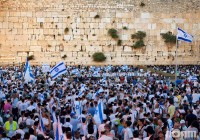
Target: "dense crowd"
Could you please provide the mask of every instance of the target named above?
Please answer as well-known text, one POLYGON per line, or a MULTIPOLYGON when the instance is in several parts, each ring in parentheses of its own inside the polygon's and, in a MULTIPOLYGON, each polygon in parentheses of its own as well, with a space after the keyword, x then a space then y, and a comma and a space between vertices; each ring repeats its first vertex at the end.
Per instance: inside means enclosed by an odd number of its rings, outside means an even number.
MULTIPOLYGON (((185 76, 183 77, 192 76, 199 76, 200 72, 200 65, 178 65, 177 68, 177 72, 178 76, 185 76)), ((166 73, 176 74, 175 73, 175 66, 173 65, 155 65, 153 66, 149 65, 148 68, 153 68, 155 70, 162 71, 166 73)))
MULTIPOLYGON (((194 132, 192 136, 185 136, 180 139, 192 140, 199 139, 200 125, 200 84, 199 79, 195 80, 188 80, 187 77, 194 74, 199 74, 199 66, 182 66, 178 68, 181 71, 187 72, 186 77, 182 82, 175 86, 174 82, 163 76, 132 66, 104 66, 100 67, 90 66, 67 67, 67 73, 53 80, 49 73, 43 73, 41 67, 35 65, 32 69, 36 81, 29 83, 25 83, 23 76, 23 69, 19 67, 4 67, 0 68, 0 140, 45 140, 56 139, 57 129, 59 123, 62 129, 63 137, 57 140, 71 140, 170 140, 175 139, 179 140, 180 136, 175 135, 184 132, 194 132), (115 72, 131 72, 136 73, 133 75, 125 75, 107 76, 115 72), (103 114, 99 115, 98 108, 100 103, 102 103, 103 114), (106 76, 102 73, 108 73, 106 76)), ((154 66, 158 70, 170 72, 175 69, 171 66, 154 66)))

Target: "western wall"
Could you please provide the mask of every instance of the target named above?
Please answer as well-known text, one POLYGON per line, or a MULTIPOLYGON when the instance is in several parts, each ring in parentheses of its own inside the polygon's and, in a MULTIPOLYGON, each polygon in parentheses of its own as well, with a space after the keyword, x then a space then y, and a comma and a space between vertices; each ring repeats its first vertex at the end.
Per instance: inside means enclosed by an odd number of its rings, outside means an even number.
POLYGON ((176 28, 179 27, 186 31, 194 36, 194 41, 191 43, 180 42, 177 54, 177 64, 200 64, 200 0, 0 0, 0 65, 7 64, 16 64, 25 62, 27 55, 34 55, 35 59, 30 62, 32 64, 40 64, 47 63, 53 65, 58 62, 63 61, 68 65, 104 65, 108 64, 119 65, 123 64, 136 65, 159 64, 175 64, 175 45, 169 45, 165 43, 160 34, 170 31, 176 35, 176 28), (132 48, 133 40, 130 36, 138 31, 143 31, 147 34, 144 40, 145 47, 137 49, 132 48), (103 52, 107 58, 105 62, 98 63, 93 61, 92 56, 96 52, 103 52), (119 46, 116 40, 112 38, 108 35, 108 30, 112 28, 116 29, 122 42, 119 46))

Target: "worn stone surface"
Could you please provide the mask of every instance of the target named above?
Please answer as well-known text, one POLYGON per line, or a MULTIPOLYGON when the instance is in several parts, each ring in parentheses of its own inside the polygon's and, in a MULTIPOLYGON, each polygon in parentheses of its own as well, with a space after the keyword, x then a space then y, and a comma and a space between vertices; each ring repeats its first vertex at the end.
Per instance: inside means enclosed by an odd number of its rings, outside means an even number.
POLYGON ((70 65, 85 64, 83 65, 113 64, 115 65, 120 64, 175 64, 175 46, 169 46, 165 44, 160 34, 170 31, 176 35, 176 28, 179 27, 192 34, 195 38, 193 43, 188 43, 180 42, 178 52, 178 64, 195 64, 200 63, 200 0, 194 0, 190 1, 186 0, 143 0, 145 7, 140 7, 141 1, 127 0, 52 0, 0 0, 0 64, 17 64, 25 61, 27 54, 36 56, 34 60, 30 64, 40 64, 45 63, 54 64, 60 61, 63 61, 70 65), (145 39, 145 47, 141 49, 132 49, 133 41, 130 36, 138 31, 144 31, 147 35, 145 39), (103 63, 96 63, 92 61, 92 54, 98 51, 103 51, 108 59, 103 63), (112 39, 107 33, 110 28, 116 29, 122 42, 121 46, 117 46, 117 40, 112 39), (68 58, 61 59, 65 54, 68 58), (98 14, 100 18, 95 18, 98 14), (64 30, 68 27, 68 31, 64 30))

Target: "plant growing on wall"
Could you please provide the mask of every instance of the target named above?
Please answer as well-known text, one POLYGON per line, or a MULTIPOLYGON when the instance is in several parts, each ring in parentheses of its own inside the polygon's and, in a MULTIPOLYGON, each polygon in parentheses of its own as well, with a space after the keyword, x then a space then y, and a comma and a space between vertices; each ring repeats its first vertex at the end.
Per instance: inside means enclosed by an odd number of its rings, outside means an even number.
POLYGON ((146 37, 146 33, 142 31, 138 31, 137 33, 131 35, 132 40, 133 39, 134 39, 138 40, 135 42, 135 45, 134 43, 132 47, 135 48, 140 48, 145 46, 143 38, 144 39, 146 37))
POLYGON ((104 53, 100 52, 97 52, 92 55, 93 61, 100 62, 102 62, 106 60, 106 55, 105 57, 104 53))
POLYGON ((171 33, 173 32, 168 31, 170 32, 164 33, 161 34, 161 35, 165 42, 166 43, 175 44, 176 42, 176 36, 171 33))
POLYGON ((100 18, 100 16, 98 14, 94 16, 95 19, 100 18))
POLYGON ((108 30, 108 34, 114 39, 118 39, 119 37, 117 33, 117 30, 113 28, 112 28, 108 30))
POLYGON ((62 59, 64 59, 68 56, 66 55, 64 55, 63 54, 62 59))
POLYGON ((127 30, 129 29, 125 26, 124 25, 123 30, 127 30))
POLYGON ((142 7, 146 6, 145 5, 145 3, 141 2, 140 5, 142 7))
POLYGON ((136 41, 136 42, 133 46, 133 48, 139 48, 145 46, 144 41, 143 40, 140 40, 136 41))
POLYGON ((131 38, 134 39, 140 39, 141 40, 146 37, 146 33, 142 31, 138 31, 137 33, 131 35, 131 38))
POLYGON ((67 34, 69 30, 70 29, 66 27, 64 30, 64 33, 67 34))
POLYGON ((27 57, 28 61, 36 59, 34 57, 34 56, 35 55, 31 55, 27 57))

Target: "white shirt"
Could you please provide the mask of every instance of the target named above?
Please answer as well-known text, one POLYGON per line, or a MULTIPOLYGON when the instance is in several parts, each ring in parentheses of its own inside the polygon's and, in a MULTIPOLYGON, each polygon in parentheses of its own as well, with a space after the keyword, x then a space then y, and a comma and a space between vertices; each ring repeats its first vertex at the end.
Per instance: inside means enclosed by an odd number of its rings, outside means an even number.
POLYGON ((19 129, 15 131, 15 136, 17 134, 21 134, 21 139, 25 138, 24 137, 25 132, 23 130, 19 129))
POLYGON ((22 123, 20 122, 24 122, 28 119, 25 117, 20 117, 18 120, 18 124, 22 123))
POLYGON ((19 107, 19 108, 21 111, 25 111, 27 108, 28 107, 26 103, 21 103, 19 107))
POLYGON ((105 124, 100 124, 98 128, 99 134, 99 136, 101 136, 101 132, 104 128, 105 124))
POLYGON ((103 135, 97 140, 114 140, 112 138, 105 135, 103 135))
POLYGON ((32 105, 28 107, 27 110, 31 111, 36 108, 32 105))
POLYGON ((37 139, 34 135, 30 135, 29 140, 37 140, 37 139))
POLYGON ((109 105, 111 102, 114 102, 116 98, 115 97, 111 97, 108 101, 109 105))
POLYGON ((124 140, 131 140, 133 137, 133 133, 129 127, 127 127, 124 131, 124 140))
POLYGON ((143 139, 144 140, 149 140, 150 138, 150 136, 143 139))
POLYGON ((175 107, 178 107, 179 106, 178 99, 175 95, 174 98, 174 103, 175 107))
POLYGON ((193 99, 192 102, 195 103, 200 99, 200 94, 199 94, 193 93, 195 94, 192 94, 193 99))

